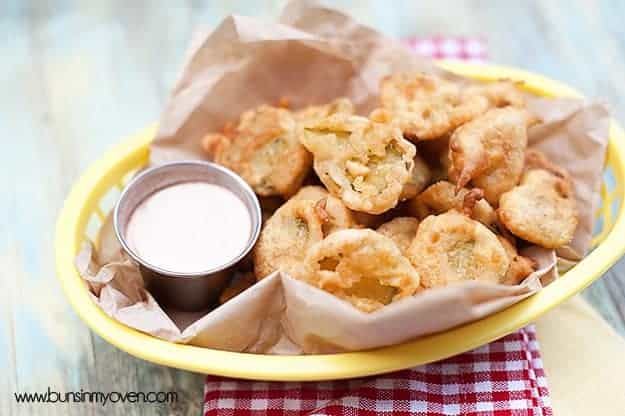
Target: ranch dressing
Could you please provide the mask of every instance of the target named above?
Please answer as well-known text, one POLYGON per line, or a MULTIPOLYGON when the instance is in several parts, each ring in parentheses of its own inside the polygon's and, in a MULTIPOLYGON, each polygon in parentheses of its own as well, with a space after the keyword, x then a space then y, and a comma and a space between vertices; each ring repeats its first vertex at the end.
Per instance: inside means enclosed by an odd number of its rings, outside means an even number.
POLYGON ((249 212, 244 204, 234 193, 220 186, 203 182, 190 182, 171 186, 155 192, 139 204, 132 214, 127 225, 125 236, 130 249, 149 264, 170 272, 185 273, 198 273, 224 265, 235 258, 244 251, 250 238, 252 230, 252 223, 249 212))

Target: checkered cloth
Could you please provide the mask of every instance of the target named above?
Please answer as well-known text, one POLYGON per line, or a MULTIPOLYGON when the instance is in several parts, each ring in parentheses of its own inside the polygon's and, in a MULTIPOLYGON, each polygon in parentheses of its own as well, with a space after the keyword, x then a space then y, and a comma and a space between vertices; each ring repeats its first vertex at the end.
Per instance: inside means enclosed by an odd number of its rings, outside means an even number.
MULTIPOLYGON (((537 416, 552 415, 545 376, 533 325, 469 352, 438 362, 379 376, 337 381, 294 383, 248 381, 207 376, 204 391, 204 416, 229 415, 311 415, 428 415, 492 415, 537 416)), ((406 44, 416 52, 427 57, 483 61, 487 58, 485 44, 481 39, 435 37, 406 40, 406 44)))
POLYGON ((384 375, 357 379, 322 382, 260 382, 230 379, 213 376, 208 376, 205 383, 204 416, 223 415, 364 415, 501 415, 552 415, 545 377, 533 326, 529 326, 517 332, 474 350, 442 361, 384 375))
POLYGON ((481 38, 459 37, 437 37, 428 38, 409 38, 404 40, 405 44, 416 53, 425 57, 437 59, 450 59, 465 60, 473 62, 485 62, 487 58, 486 42, 481 38))

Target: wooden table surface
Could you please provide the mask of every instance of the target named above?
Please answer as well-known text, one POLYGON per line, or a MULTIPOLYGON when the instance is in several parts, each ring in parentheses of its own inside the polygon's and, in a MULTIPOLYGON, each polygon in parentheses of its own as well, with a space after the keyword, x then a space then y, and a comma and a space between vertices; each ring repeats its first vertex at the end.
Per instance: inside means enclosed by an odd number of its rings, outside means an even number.
MULTIPOLYGON (((5 0, 0 7, 0 242, 0 367, 5 373, 0 379, 0 415, 187 415, 201 414, 202 376, 149 364, 119 351, 89 331, 69 307, 54 276, 53 245, 54 223, 65 195, 80 172, 113 144, 157 118, 176 76, 186 46, 195 27, 212 27, 230 13, 276 16, 284 1, 233 1, 221 6, 205 1, 179 1, 175 7, 168 1, 35 1, 5 0), (79 404, 16 405, 12 392, 44 391, 49 387, 56 391, 178 391, 179 399, 175 405, 121 404, 103 406, 79 404)), ((341 1, 336 4, 380 30, 396 37, 433 34, 482 35, 487 38, 492 61, 522 67, 569 83, 587 95, 608 101, 617 119, 625 120, 625 3, 618 1, 528 1, 522 2, 438 0, 434 2, 402 1, 341 1)), ((625 261, 621 261, 584 293, 620 334, 625 334, 625 261)))

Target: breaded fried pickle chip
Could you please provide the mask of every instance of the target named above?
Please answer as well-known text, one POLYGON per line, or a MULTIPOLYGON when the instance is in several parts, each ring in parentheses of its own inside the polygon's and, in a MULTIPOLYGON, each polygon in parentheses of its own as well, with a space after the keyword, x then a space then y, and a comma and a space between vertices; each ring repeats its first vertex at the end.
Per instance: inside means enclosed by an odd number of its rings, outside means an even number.
POLYGON ((548 159, 541 151, 531 148, 533 149, 527 149, 525 156, 525 164, 524 168, 526 172, 533 169, 542 169, 547 171, 560 178, 569 184, 572 184, 572 179, 569 173, 563 168, 548 160, 548 159))
POLYGON ((357 116, 336 115, 305 125, 302 143, 314 155, 314 168, 319 177, 330 193, 342 200, 349 209, 374 214, 381 214, 397 205, 404 186, 410 179, 416 152, 414 145, 404 139, 398 129, 389 125, 373 122, 366 118, 357 116))
POLYGON ((409 258, 421 278, 421 285, 425 288, 440 287, 468 280, 476 280, 494 283, 500 283, 504 279, 510 263, 507 253, 495 234, 482 224, 456 211, 450 211, 444 214, 428 217, 420 223, 416 236, 409 249, 409 258))
POLYGON ((300 266, 308 251, 313 245, 323 239, 323 220, 320 216, 318 208, 315 201, 307 200, 290 200, 277 210, 271 218, 265 223, 253 252, 254 266, 254 271, 257 279, 261 279, 277 270, 281 270, 296 278, 301 273, 300 266))
POLYGON ((457 190, 463 187, 471 180, 473 185, 484 190, 485 197, 493 205, 497 205, 501 194, 511 189, 518 184, 523 169, 525 150, 527 146, 527 127, 536 120, 525 110, 512 107, 491 109, 485 114, 458 128, 450 138, 450 156, 451 164, 448 176, 457 183, 457 190))
POLYGON ((301 110, 295 112, 295 117, 297 121, 302 123, 313 122, 330 116, 336 114, 352 115, 355 111, 352 102, 346 98, 339 98, 327 104, 321 105, 309 106, 301 110))
POLYGON ((413 160, 414 164, 408 181, 404 186, 399 199, 403 201, 414 197, 426 187, 430 181, 432 176, 432 172, 426 162, 417 154, 413 160))
POLYGON ((418 219, 411 217, 397 217, 385 223, 378 227, 377 232, 391 239, 401 251, 404 256, 408 256, 408 249, 415 237, 419 223, 418 219))
POLYGON ((286 109, 263 105, 255 109, 243 113, 236 128, 230 129, 224 134, 209 134, 203 140, 203 147, 214 161, 227 167, 240 174, 258 195, 265 196, 280 195, 287 198, 296 192, 310 169, 312 158, 299 141, 297 123, 291 112, 286 109))
POLYGON ((364 312, 372 312, 392 302, 412 295, 419 289, 419 277, 410 263, 390 239, 374 231, 366 229, 339 230, 313 246, 306 257, 304 267, 305 273, 304 280, 313 285, 349 302, 364 312))
POLYGON ((518 87, 523 84, 520 82, 515 82, 508 80, 502 80, 494 82, 484 83, 471 85, 464 89, 464 94, 475 95, 481 95, 488 99, 490 107, 495 108, 499 108, 509 106, 524 108, 526 105, 524 94, 518 87))
POLYGON ((326 189, 320 186, 312 185, 308 185, 310 186, 305 186, 300 189, 297 193, 290 198, 290 200, 308 200, 317 201, 322 199, 328 196, 329 194, 326 189))
POLYGON ((393 123, 399 126, 405 136, 411 140, 427 140, 439 138, 451 132, 458 127, 485 112, 489 106, 489 100, 481 95, 464 93, 460 85, 433 75, 421 73, 401 73, 383 78, 380 85, 380 96, 382 109, 375 111, 372 117, 386 117, 392 119, 393 123))
POLYGON ((345 206, 341 200, 331 195, 323 188, 319 186, 304 186, 289 200, 310 200, 315 202, 315 208, 319 216, 323 223, 322 227, 324 236, 341 229, 351 228, 356 225, 352 212, 345 206))
POLYGON ((529 258, 519 255, 516 248, 509 240, 502 236, 497 236, 502 245, 507 253, 510 264, 505 276, 501 283, 509 285, 516 285, 520 283, 530 274, 535 271, 536 267, 535 261, 529 258))
POLYGON ((438 215, 453 209, 463 212, 472 218, 488 226, 493 226, 497 220, 497 215, 495 211, 485 199, 482 199, 480 194, 476 194, 477 189, 470 190, 466 188, 462 188, 456 192, 455 187, 452 183, 445 181, 440 181, 426 188, 421 194, 406 203, 406 208, 409 214, 413 215, 421 219, 433 214, 438 215))
POLYGON ((379 215, 368 214, 363 212, 351 211, 344 205, 340 199, 329 194, 325 188, 311 185, 302 187, 291 199, 310 200, 319 201, 327 197, 328 199, 324 209, 330 217, 330 221, 324 224, 324 236, 339 229, 348 228, 374 228, 383 223, 387 218, 387 213, 379 215))
POLYGON ((501 221, 510 232, 518 237, 538 245, 548 248, 557 248, 569 243, 572 239, 578 223, 578 213, 571 183, 565 179, 543 169, 531 169, 524 174, 520 185, 505 193, 501 196, 498 214, 501 221))

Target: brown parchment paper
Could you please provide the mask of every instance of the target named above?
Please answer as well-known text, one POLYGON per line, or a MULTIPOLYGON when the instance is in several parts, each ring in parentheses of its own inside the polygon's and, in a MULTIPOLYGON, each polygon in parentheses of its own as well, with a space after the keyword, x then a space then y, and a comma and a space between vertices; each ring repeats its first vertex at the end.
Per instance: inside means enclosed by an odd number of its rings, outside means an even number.
MULTIPOLYGON (((322 353, 374 348, 398 343, 475 320, 502 309, 534 293, 557 276, 555 252, 532 246, 523 253, 538 261, 539 269, 517 287, 470 282, 451 287, 429 290, 390 305, 374 313, 365 314, 331 295, 278 272, 263 280, 225 304, 209 312, 194 314, 163 310, 143 288, 143 281, 137 267, 125 256, 116 240, 109 220, 103 227, 97 253, 87 244, 76 259, 77 267, 88 284, 94 299, 110 316, 131 327, 167 340, 226 350, 276 354, 322 353)), ((207 132, 220 129, 226 121, 234 120, 245 110, 264 103, 274 103, 286 96, 293 108, 328 101, 339 96, 348 96, 364 115, 376 105, 379 78, 392 72, 421 70, 452 78, 458 77, 444 72, 430 62, 416 57, 397 42, 361 25, 342 13, 310 3, 297 1, 288 5, 277 24, 247 17, 229 17, 211 34, 196 39, 180 78, 162 115, 158 133, 151 147, 151 164, 180 158, 201 159, 200 139, 207 132)), ((559 254, 572 260, 579 259, 588 250, 608 135, 609 112, 600 104, 571 99, 531 99, 530 108, 546 122, 530 130, 530 144, 544 151, 550 159, 568 169, 574 180, 580 215, 580 223, 571 246, 559 254)))

